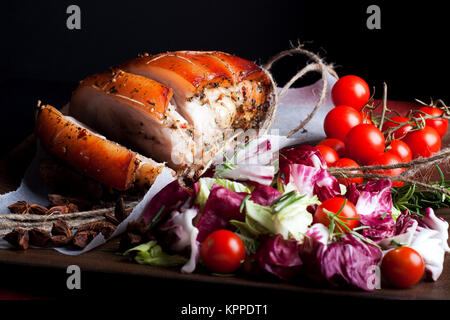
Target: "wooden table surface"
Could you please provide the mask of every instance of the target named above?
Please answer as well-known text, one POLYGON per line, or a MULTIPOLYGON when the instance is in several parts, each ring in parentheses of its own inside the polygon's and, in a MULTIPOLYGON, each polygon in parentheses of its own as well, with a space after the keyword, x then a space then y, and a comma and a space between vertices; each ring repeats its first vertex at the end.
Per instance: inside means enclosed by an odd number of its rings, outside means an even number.
MULTIPOLYGON (((154 295, 165 294, 175 297, 179 294, 181 299, 194 299, 194 295, 185 295, 190 290, 202 291, 203 295, 195 295, 197 300, 217 302, 208 292, 212 289, 223 293, 232 292, 232 298, 241 299, 239 303, 245 303, 252 297, 301 297, 307 296, 346 297, 374 299, 450 299, 450 258, 446 256, 443 273, 437 282, 429 282, 423 281, 409 289, 402 290, 386 288, 372 292, 366 292, 350 289, 337 289, 329 287, 319 287, 310 283, 293 284, 265 279, 250 279, 242 277, 218 277, 206 273, 182 274, 178 270, 139 265, 129 261, 123 257, 114 253, 117 247, 117 239, 113 239, 104 245, 90 252, 77 256, 68 256, 51 249, 30 249, 26 251, 12 250, 0 250, 0 271, 4 274, 10 274, 6 281, 0 282, 0 297, 13 298, 48 297, 53 298, 96 295, 100 292, 103 295, 125 290, 131 297, 137 288, 142 288, 145 284, 151 287, 154 295), (78 265, 83 273, 83 287, 82 294, 68 290, 65 283, 68 275, 65 271, 69 265, 78 265)), ((34 139, 32 136, 6 157, 0 160, 0 193, 14 190, 20 182, 24 171, 34 155, 34 139)), ((450 210, 438 210, 439 215, 450 221, 450 210)))

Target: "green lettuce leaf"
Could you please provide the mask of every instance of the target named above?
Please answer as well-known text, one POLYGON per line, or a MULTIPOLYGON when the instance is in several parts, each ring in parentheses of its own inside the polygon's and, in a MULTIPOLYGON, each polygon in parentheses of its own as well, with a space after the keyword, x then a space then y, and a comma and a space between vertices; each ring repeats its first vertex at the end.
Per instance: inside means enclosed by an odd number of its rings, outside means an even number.
POLYGON ((140 264, 147 264, 155 266, 167 267, 171 267, 175 266, 184 265, 188 260, 187 258, 177 255, 170 255, 162 251, 162 248, 158 245, 156 241, 147 242, 125 251, 123 255, 128 255, 132 253, 136 253, 134 260, 140 264))
POLYGON ((401 211, 394 206, 392 207, 392 211, 391 215, 394 220, 395 223, 397 219, 401 214, 401 211))
MULTIPOLYGON (((246 200, 245 203, 246 217, 249 217, 251 219, 250 221, 258 223, 250 227, 254 229, 258 228, 257 225, 259 225, 259 229, 266 230, 270 233, 274 234, 276 233, 272 217, 272 208, 268 206, 264 206, 257 204, 250 200, 246 200)), ((265 231, 260 233, 266 233, 265 231)))
POLYGON ((311 205, 321 204, 317 197, 318 196, 299 195, 294 189, 284 194, 270 206, 264 206, 257 204, 252 201, 247 199, 245 202, 246 218, 246 222, 232 221, 231 223, 238 228, 239 232, 247 236, 256 237, 261 234, 281 234, 284 239, 294 238, 299 241, 303 239, 304 234, 313 220, 312 214, 307 211, 307 207, 311 205))
POLYGON ((316 195, 312 196, 295 194, 294 190, 280 197, 281 201, 275 201, 271 208, 274 210, 273 220, 275 232, 282 235, 285 240, 291 237, 299 241, 303 239, 304 234, 313 220, 312 214, 307 211, 307 207, 311 205, 319 205, 320 203, 316 195))

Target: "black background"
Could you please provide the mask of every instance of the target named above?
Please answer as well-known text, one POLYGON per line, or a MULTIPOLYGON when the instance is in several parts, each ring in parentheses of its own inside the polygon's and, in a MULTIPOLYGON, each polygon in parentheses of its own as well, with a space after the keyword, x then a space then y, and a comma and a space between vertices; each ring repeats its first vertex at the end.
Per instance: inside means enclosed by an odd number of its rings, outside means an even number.
MULTIPOLYGON (((447 10, 443 3, 399 1, 389 3, 384 1, 335 1, 328 3, 324 1, 253 0, 249 1, 218 0, 186 1, 74 1, 9 1, 2 1, 1 36, 0 130, 2 154, 15 146, 33 130, 33 114, 37 99, 61 108, 70 98, 71 92, 84 77, 145 52, 155 53, 171 50, 223 50, 260 63, 266 62, 270 57, 300 40, 310 49, 318 53, 330 63, 334 63, 339 74, 356 74, 365 78, 371 87, 376 86, 376 97, 381 95, 381 82, 386 81, 389 87, 389 99, 401 100, 441 98, 448 102, 450 96, 444 77, 449 69, 448 51, 446 47, 450 27, 446 22, 447 10), (81 7, 81 30, 68 30, 66 26, 66 9, 72 3, 81 7), (372 3, 381 7, 381 30, 370 30, 366 28, 367 8, 372 3)), ((306 62, 298 58, 289 58, 275 66, 275 79, 281 84, 306 62)))

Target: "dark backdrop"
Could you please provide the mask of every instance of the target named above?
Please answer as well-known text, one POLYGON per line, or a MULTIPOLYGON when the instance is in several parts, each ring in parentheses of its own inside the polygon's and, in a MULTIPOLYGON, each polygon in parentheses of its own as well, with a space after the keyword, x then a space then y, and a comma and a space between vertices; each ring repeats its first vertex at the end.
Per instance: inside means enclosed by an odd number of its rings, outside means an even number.
MULTIPOLYGON (((2 154, 17 144, 33 130, 33 110, 38 99, 59 107, 67 102, 78 81, 89 74, 101 71, 109 66, 133 57, 138 53, 185 49, 202 50, 223 50, 262 63, 279 51, 287 48, 298 39, 306 42, 308 48, 326 57, 326 61, 336 63, 338 74, 358 74, 367 80, 371 86, 376 86, 379 97, 381 81, 388 81, 390 99, 412 100, 416 98, 427 100, 431 97, 450 100, 445 77, 449 69, 448 51, 445 47, 450 27, 446 24, 447 11, 444 3, 399 1, 389 3, 382 1, 334 1, 328 4, 324 1, 253 0, 249 1, 216 0, 188 1, 89 1, 8 1, 1 1, 1 40, 0 127, 2 154), (81 7, 81 30, 67 30, 66 25, 66 9, 72 3, 81 7), (381 30, 367 30, 366 25, 366 9, 372 3, 381 7, 381 30)), ((275 66, 275 78, 282 84, 304 62, 296 58, 290 58, 275 66)))

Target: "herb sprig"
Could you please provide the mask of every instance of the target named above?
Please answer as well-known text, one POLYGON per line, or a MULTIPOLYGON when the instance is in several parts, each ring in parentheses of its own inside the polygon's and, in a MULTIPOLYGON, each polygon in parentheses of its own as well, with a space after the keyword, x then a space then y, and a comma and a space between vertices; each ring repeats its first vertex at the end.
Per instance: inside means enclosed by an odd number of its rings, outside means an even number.
POLYGON ((370 245, 372 245, 380 249, 382 248, 377 244, 370 240, 366 238, 361 234, 355 231, 361 230, 367 228, 367 226, 362 226, 358 228, 351 229, 343 220, 356 220, 360 218, 353 218, 340 216, 340 214, 343 210, 347 202, 347 198, 343 204, 341 208, 335 213, 328 210, 324 209, 324 211, 327 215, 330 221, 329 230, 330 240, 334 237, 338 236, 342 236, 344 233, 348 233, 353 235, 353 236, 358 238, 362 241, 370 245))
MULTIPOLYGON (((417 214, 421 216, 420 210, 421 211, 428 207, 435 209, 450 207, 450 198, 448 195, 437 190, 426 190, 414 184, 408 184, 401 187, 393 187, 391 190, 393 201, 395 208, 401 211, 407 210, 411 213, 417 214)), ((440 177, 440 181, 431 183, 431 185, 444 188, 450 191, 450 180, 446 180, 442 171, 437 165, 436 167, 440 177)))

